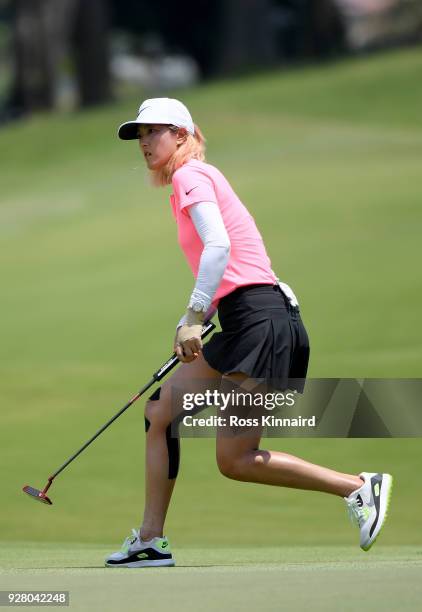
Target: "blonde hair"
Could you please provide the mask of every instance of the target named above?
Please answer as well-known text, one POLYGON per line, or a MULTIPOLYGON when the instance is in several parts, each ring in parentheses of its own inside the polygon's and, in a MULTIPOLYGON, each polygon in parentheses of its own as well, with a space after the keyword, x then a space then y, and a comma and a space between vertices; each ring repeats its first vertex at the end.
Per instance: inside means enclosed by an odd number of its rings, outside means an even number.
MULTIPOLYGON (((172 177, 175 171, 191 159, 196 159, 201 161, 205 161, 205 139, 199 127, 195 124, 195 133, 193 135, 186 131, 186 140, 180 145, 176 151, 170 158, 165 166, 157 170, 150 172, 150 176, 152 185, 158 187, 169 185, 172 181, 172 177)), ((175 126, 170 126, 171 131, 176 132, 179 130, 184 130, 184 128, 179 128, 175 126)))

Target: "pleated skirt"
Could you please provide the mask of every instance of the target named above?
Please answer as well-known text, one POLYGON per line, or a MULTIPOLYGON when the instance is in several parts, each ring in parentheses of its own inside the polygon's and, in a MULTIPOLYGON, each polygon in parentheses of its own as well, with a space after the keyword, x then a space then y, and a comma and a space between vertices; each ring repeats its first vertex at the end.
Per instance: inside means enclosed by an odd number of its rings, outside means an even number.
POLYGON ((241 372, 252 378, 257 379, 275 390, 294 390, 303 394, 308 366, 310 351, 308 335, 301 319, 299 307, 292 307, 284 294, 278 285, 260 285, 242 286, 221 299, 218 306, 218 317, 222 331, 214 333, 210 340, 203 345, 203 356, 211 367, 223 374, 241 372))

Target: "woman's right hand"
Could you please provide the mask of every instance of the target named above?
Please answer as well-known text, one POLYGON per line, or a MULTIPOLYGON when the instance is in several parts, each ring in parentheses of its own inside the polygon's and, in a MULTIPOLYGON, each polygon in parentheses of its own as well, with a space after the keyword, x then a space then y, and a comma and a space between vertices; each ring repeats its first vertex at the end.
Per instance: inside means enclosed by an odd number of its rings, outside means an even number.
POLYGON ((197 358, 202 349, 202 342, 201 337, 202 329, 202 325, 196 325, 192 326, 184 325, 177 329, 176 335, 174 341, 174 350, 179 360, 187 364, 197 358))
POLYGON ((188 363, 197 358, 202 350, 202 331, 205 313, 201 311, 196 313, 192 308, 188 307, 185 315, 182 321, 182 324, 177 327, 176 334, 174 341, 174 349, 180 361, 188 363))
POLYGON ((189 356, 185 356, 184 350, 181 344, 176 344, 176 339, 175 337, 174 347, 174 351, 176 354, 179 360, 180 361, 184 363, 189 363, 193 361, 198 357, 199 353, 194 353, 189 356))

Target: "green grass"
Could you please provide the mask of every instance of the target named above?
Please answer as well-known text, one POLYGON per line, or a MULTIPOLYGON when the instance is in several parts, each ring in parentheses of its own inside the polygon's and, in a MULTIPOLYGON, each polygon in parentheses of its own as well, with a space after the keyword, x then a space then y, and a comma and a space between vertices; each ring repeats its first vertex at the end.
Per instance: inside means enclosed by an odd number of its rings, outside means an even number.
MULTIPOLYGON (((42 487, 48 475, 139 389, 171 352, 174 331, 194 282, 178 246, 167 191, 149 188, 136 144, 119 142, 116 137, 117 125, 135 115, 139 100, 132 99, 106 108, 72 115, 41 116, 1 129, 0 261, 2 272, 2 313, 0 319, 1 452, 3 496, 0 535, 11 551, 24 541, 62 542, 71 557, 73 542, 116 545, 141 518, 143 499, 143 401, 139 402, 58 479, 51 491, 53 508, 34 504, 19 491, 24 484, 42 487)), ((275 271, 296 291, 311 341, 310 377, 420 377, 422 333, 419 323, 422 288, 418 264, 420 258, 422 129, 422 52, 415 49, 285 73, 279 72, 203 86, 180 94, 208 138, 208 160, 220 167, 257 220, 275 271)), ((321 546, 356 546, 357 533, 347 523, 342 500, 324 495, 225 481, 215 467, 213 440, 183 440, 182 473, 168 518, 167 533, 183 559, 183 547, 205 547, 216 565, 221 565, 220 549, 228 566, 240 539, 249 546, 302 547, 310 555, 321 546)), ((368 469, 390 471, 396 478, 391 515, 377 548, 421 544, 419 475, 421 467, 420 440, 273 440, 270 446, 337 469, 354 473, 368 469)), ((292 597, 294 581, 306 578, 312 586, 321 576, 312 569, 291 567, 287 575, 282 568, 260 573, 260 582, 281 597, 292 597)), ((385 577, 389 589, 406 587, 406 580, 394 587, 396 549, 391 549, 392 566, 378 568, 377 585, 385 577)), ((74 564, 98 564, 97 548, 92 554, 81 549, 74 564)), ((350 595, 348 568, 329 570, 344 578, 344 594, 350 595)), ((356 592, 368 570, 359 565, 352 591, 356 592)), ((198 594, 201 587, 186 573, 185 579, 198 594)), ((233 593, 251 578, 243 572, 233 593)), ((234 569, 227 578, 219 574, 227 589, 234 569)), ((186 551, 186 565, 194 563, 186 551)))
POLYGON ((244 610, 246 600, 249 609, 266 612, 284 610, 343 610, 348 611, 381 609, 394 612, 398 609, 407 611, 418 609, 422 590, 419 579, 422 563, 421 551, 414 547, 396 547, 366 554, 344 547, 284 547, 244 548, 229 550, 209 548, 194 549, 180 548, 176 567, 156 569, 111 569, 102 567, 103 558, 111 551, 104 546, 88 546, 84 544, 17 544, 14 548, 5 542, 2 547, 0 577, 2 589, 69 590, 71 610, 137 610, 142 609, 188 611, 244 610))

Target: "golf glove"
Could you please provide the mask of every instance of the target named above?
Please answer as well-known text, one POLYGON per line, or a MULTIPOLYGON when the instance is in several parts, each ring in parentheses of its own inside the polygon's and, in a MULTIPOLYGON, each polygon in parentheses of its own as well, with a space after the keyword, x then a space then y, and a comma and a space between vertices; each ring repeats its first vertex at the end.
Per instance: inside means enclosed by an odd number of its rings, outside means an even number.
MULTIPOLYGON (((211 304, 206 313, 205 312, 204 323, 206 323, 212 319, 217 311, 217 309, 215 306, 211 304)), ((176 330, 180 327, 186 323, 186 314, 184 314, 177 325, 176 330)))
POLYGON ((187 308, 183 324, 177 328, 174 344, 174 349, 178 357, 181 361, 188 362, 193 360, 202 349, 202 342, 201 338, 203 325, 205 316, 205 312, 194 312, 192 308, 187 308))

